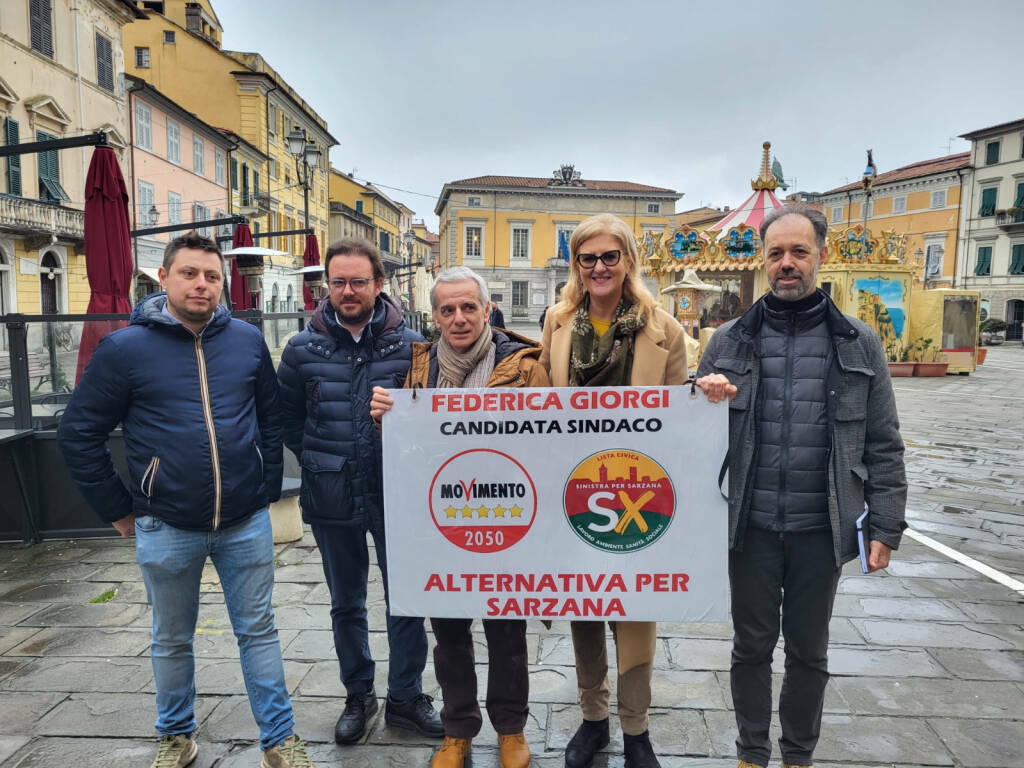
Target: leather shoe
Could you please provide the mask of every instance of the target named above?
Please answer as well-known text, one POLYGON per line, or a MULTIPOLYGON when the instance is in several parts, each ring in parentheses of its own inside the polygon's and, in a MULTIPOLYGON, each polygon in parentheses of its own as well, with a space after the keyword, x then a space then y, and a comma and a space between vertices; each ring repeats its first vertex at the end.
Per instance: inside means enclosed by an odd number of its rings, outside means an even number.
POLYGON ((530 751, 523 732, 512 734, 498 734, 500 761, 501 768, 526 768, 530 765, 531 759, 530 751))
POLYGON ((789 764, 784 762, 782 765, 782 768, 814 768, 812 764, 804 765, 789 764))
POLYGON ((761 766, 757 764, 747 761, 741 759, 738 762, 736 768, 768 768, 765 766, 761 766))
POLYGON ((449 737, 445 737, 443 744, 434 757, 431 763, 431 768, 463 768, 465 761, 471 750, 472 739, 449 737))
POLYGON ((366 729, 368 720, 378 712, 378 704, 374 690, 368 692, 347 695, 344 709, 336 724, 334 736, 337 744, 351 744, 360 740, 366 729))
POLYGON ((442 738, 445 734, 439 713, 432 706, 433 698, 425 694, 420 694, 406 701, 398 702, 388 697, 385 710, 385 722, 389 725, 416 731, 425 736, 432 738, 442 738))
POLYGON ((606 718, 600 721, 590 721, 584 720, 568 744, 565 751, 565 764, 567 768, 589 768, 597 751, 608 745, 609 741, 609 720, 606 718))
POLYGON ((625 768, 660 768, 660 764, 655 754, 649 738, 649 730, 641 734, 635 735, 624 734, 625 768))

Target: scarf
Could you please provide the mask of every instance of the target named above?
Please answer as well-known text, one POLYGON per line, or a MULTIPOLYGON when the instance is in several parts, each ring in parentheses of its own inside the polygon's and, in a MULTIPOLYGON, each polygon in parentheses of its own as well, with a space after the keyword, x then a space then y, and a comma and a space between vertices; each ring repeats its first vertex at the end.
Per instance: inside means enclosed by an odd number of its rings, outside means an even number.
POLYGON ((624 297, 617 307, 610 326, 602 336, 598 337, 589 317, 589 296, 577 310, 573 320, 569 372, 570 386, 625 386, 629 384, 634 350, 635 334, 646 325, 646 318, 640 314, 639 307, 630 304, 624 297))
POLYGON ((486 386, 495 365, 495 348, 490 327, 488 324, 473 346, 464 353, 459 353, 452 348, 443 335, 437 345, 438 376, 437 388, 478 388, 486 386))

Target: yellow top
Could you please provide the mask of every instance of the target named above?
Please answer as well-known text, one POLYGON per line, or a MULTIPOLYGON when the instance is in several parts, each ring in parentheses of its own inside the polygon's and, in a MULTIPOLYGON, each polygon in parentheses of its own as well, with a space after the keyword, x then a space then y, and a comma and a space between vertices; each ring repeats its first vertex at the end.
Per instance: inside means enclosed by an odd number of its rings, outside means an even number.
POLYGON ((600 320, 591 315, 590 314, 589 319, 594 329, 597 336, 601 338, 611 325, 611 321, 600 320))

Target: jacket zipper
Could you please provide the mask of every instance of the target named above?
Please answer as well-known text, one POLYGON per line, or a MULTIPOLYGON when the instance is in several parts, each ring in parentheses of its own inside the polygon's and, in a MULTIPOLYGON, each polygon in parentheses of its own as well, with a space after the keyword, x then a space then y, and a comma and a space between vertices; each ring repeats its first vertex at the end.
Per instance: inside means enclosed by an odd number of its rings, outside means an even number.
POLYGON ((783 420, 782 424, 779 485, 777 512, 776 522, 780 533, 784 530, 786 515, 786 505, 788 490, 787 477, 791 446, 790 441, 792 429, 793 373, 795 362, 795 330, 796 320, 795 316, 788 319, 786 337, 786 362, 784 384, 783 420))
POLYGON ((199 379, 203 409, 211 450, 212 472, 214 487, 214 502, 212 528, 215 532, 219 528, 221 512, 221 481, 218 452, 207 378, 207 374, 204 354, 202 348, 202 334, 193 334, 199 372, 199 379))
POLYGON ((147 500, 151 502, 155 477, 159 466, 160 460, 157 456, 153 456, 143 475, 140 483, 140 487, 147 500))

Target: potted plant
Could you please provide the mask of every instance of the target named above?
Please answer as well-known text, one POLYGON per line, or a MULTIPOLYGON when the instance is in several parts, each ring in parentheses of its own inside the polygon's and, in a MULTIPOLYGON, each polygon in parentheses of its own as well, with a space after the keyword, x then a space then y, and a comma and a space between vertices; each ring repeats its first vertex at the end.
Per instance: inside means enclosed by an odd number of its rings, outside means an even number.
POLYGON ((1002 344, 1005 340, 1005 334, 1007 327, 1006 322, 1000 319, 991 317, 983 321, 979 326, 979 337, 982 343, 993 346, 1002 344))
POLYGON ((893 340, 886 346, 886 355, 888 363, 889 372, 891 377, 909 377, 913 375, 915 363, 909 359, 909 349, 900 350, 899 340, 893 340))
POLYGON ((936 377, 945 375, 948 368, 948 362, 941 360, 942 353, 938 346, 932 344, 932 339, 919 337, 912 342, 908 349, 909 357, 914 360, 914 375, 936 377))

